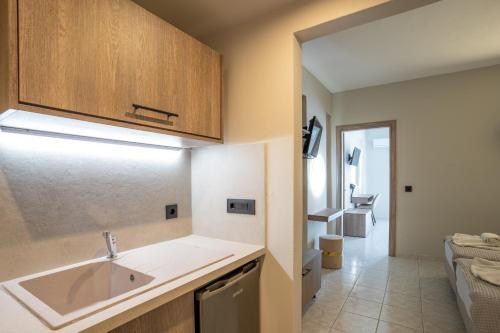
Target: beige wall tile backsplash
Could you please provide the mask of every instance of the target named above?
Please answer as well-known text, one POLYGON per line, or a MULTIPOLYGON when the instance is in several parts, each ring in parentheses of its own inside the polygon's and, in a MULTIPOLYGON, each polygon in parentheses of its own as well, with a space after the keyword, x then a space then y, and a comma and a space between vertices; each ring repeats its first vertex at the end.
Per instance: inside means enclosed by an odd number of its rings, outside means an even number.
POLYGON ((107 251, 101 234, 102 230, 110 230, 116 234, 120 251, 191 234, 191 171, 189 151, 173 151, 48 138, 6 133, 0 133, 0 281, 104 255, 107 251), (165 221, 164 205, 170 203, 178 203, 178 219, 165 221))

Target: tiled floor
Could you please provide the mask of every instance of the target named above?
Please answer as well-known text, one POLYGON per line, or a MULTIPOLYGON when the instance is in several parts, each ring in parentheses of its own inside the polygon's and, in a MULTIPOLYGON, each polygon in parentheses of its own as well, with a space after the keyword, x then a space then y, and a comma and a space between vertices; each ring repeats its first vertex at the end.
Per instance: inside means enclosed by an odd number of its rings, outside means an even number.
POLYGON ((454 294, 448 282, 443 262, 428 260, 404 258, 392 258, 387 256, 388 221, 378 221, 375 229, 367 239, 346 237, 344 245, 344 264, 341 270, 323 270, 322 279, 322 287, 316 299, 303 316, 303 333, 326 333, 347 332, 362 333, 366 332, 393 333, 419 332, 432 333, 460 333, 465 331, 457 306, 454 294))

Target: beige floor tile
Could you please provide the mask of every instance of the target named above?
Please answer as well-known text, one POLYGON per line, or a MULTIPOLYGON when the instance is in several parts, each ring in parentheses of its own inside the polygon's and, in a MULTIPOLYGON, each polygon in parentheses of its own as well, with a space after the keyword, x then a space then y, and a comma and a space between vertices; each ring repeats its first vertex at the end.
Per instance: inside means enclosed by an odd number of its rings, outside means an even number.
POLYGON ((343 272, 350 274, 357 276, 355 277, 359 276, 359 275, 363 269, 363 267, 359 265, 355 265, 351 266, 344 265, 344 266, 342 269, 343 272))
POLYGON ((376 280, 372 281, 362 280, 358 280, 355 285, 356 286, 366 287, 371 288, 382 290, 385 290, 386 288, 387 282, 385 281, 378 281, 376 280))
POLYGON ((361 275, 356 282, 356 285, 358 285, 375 288, 378 289, 383 289, 385 290, 387 283, 387 277, 379 276, 374 276, 361 274, 361 275))
POLYGON ((405 284, 410 284, 416 286, 420 286, 420 279, 418 275, 407 275, 409 276, 393 274, 388 278, 388 282, 395 284, 399 283, 400 284, 407 283, 405 284))
POLYGON ((443 308, 442 305, 430 306, 424 302, 424 307, 423 321, 427 331, 432 331, 436 332, 440 329, 444 332, 461 332, 465 330, 465 328, 461 317, 457 309, 446 307, 443 308))
POLYGON ((444 320, 455 321, 459 320, 461 323, 461 316, 459 312, 458 306, 456 302, 452 303, 437 303, 431 302, 424 300, 422 303, 422 310, 424 315, 432 316, 440 318, 444 320))
POLYGON ((375 333, 378 321, 374 319, 343 311, 339 315, 332 328, 343 332, 352 333, 375 333))
POLYGON ((384 302, 383 301, 385 291, 380 289, 376 289, 362 286, 355 286, 352 291, 350 295, 351 296, 357 298, 363 299, 380 303, 384 302))
POLYGON ((449 288, 424 288, 421 292, 421 296, 422 300, 430 302, 446 304, 456 304, 456 297, 453 291, 449 288))
POLYGON ((424 332, 420 329, 415 329, 409 328, 396 324, 383 321, 379 321, 378 327, 377 329, 377 333, 419 333, 424 332))
POLYGON ((403 259, 402 259, 398 261, 398 258, 393 258, 396 259, 390 262, 389 263, 389 270, 390 274, 396 274, 407 275, 410 273, 415 273, 418 275, 419 266, 418 265, 418 261, 403 259))
POLYGON ((302 323, 302 333, 329 333, 330 329, 330 326, 319 323, 308 321, 303 320, 302 323))
POLYGON ((378 270, 371 268, 373 269, 364 269, 361 273, 359 277, 360 278, 380 279, 384 279, 387 280, 389 276, 389 272, 386 270, 378 270))
POLYGON ((353 288, 353 286, 340 284, 328 284, 322 283, 322 287, 318 293, 318 295, 322 295, 322 294, 340 297, 344 297, 347 298, 353 288))
POLYGON ((322 288, 311 308, 305 315, 304 332, 324 332, 329 327, 328 333, 353 332, 358 333, 375 331, 378 324, 378 333, 409 333, 422 332, 425 324, 426 332, 463 333, 463 324, 458 319, 458 310, 446 276, 443 272, 443 262, 411 258, 387 257, 387 247, 379 245, 387 241, 388 223, 378 223, 369 238, 344 237, 344 268, 337 270, 322 269, 322 288), (380 321, 376 319, 380 310, 380 321))
POLYGON ((404 309, 388 305, 383 305, 381 312, 380 319, 384 321, 392 323, 401 325, 409 328, 418 329, 422 329, 422 314, 417 311, 411 311, 404 309))
POLYGON ((419 272, 419 276, 422 278, 426 278, 431 277, 429 278, 443 277, 447 278, 447 274, 446 271, 444 267, 444 263, 437 263, 439 264, 434 263, 434 264, 421 267, 420 266, 419 272))
POLYGON ((404 271, 405 272, 418 272, 419 268, 417 260, 405 259, 397 260, 397 257, 395 261, 391 261, 389 265, 389 270, 392 272, 404 271))
POLYGON ((420 284, 422 289, 450 289, 451 291, 451 287, 449 281, 447 277, 422 277, 424 278, 420 278, 420 284))
POLYGON ((381 308, 382 304, 380 303, 370 301, 353 297, 349 297, 345 303, 341 311, 344 311, 377 319, 379 318, 381 308))
POLYGON ((387 274, 388 276, 389 272, 389 264, 388 260, 374 260, 376 261, 367 262, 365 265, 365 271, 368 272, 383 272, 387 274))
POLYGON ((420 312, 422 305, 419 297, 401 293, 387 291, 385 295, 383 303, 389 305, 407 310, 420 312))
POLYGON ((319 293, 314 301, 314 303, 327 308, 340 310, 342 307, 347 298, 347 295, 332 294, 324 293, 319 293))
POLYGON ((341 309, 331 308, 325 307, 318 304, 312 304, 307 310, 302 319, 306 322, 312 322, 321 325, 330 327, 337 317, 341 309))
POLYGON ((398 285, 407 287, 411 287, 420 288, 420 280, 417 275, 407 276, 409 277, 403 276, 395 276, 391 275, 388 280, 388 285, 398 285))
POLYGON ((425 333, 466 333, 465 327, 460 323, 445 322, 435 321, 424 320, 424 327, 425 333))
POLYGON ((354 285, 358 277, 359 276, 352 274, 348 273, 346 274, 338 273, 336 274, 332 274, 325 277, 323 277, 322 282, 324 284, 337 284, 354 285))
POLYGON ((392 292, 399 293, 407 295, 414 297, 420 297, 420 292, 421 292, 420 288, 413 286, 407 286, 400 284, 390 284, 388 283, 387 287, 387 291, 392 292))
POLYGON ((365 266, 365 270, 364 268, 363 273, 367 273, 384 274, 387 276, 389 275, 389 264, 387 260, 377 260, 367 263, 365 266))

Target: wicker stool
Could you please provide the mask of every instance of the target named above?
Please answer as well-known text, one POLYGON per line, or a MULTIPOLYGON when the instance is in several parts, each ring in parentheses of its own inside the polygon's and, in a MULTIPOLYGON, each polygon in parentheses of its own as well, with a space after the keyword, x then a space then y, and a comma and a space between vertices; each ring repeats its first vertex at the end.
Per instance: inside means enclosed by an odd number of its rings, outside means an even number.
POLYGON ((320 241, 320 248, 322 251, 322 267, 329 269, 338 269, 342 267, 343 253, 343 237, 336 235, 323 235, 319 237, 320 241))

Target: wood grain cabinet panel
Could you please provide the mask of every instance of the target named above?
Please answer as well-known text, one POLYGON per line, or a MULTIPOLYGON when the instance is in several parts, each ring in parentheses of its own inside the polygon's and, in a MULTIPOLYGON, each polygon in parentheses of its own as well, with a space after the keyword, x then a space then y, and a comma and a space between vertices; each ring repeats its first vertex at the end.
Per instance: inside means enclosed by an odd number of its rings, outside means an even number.
POLYGON ((121 326, 109 332, 111 333, 195 333, 194 294, 191 292, 180 297, 121 326))
POLYGON ((221 58, 218 53, 129 0, 18 0, 19 98, 20 103, 69 112, 170 130, 211 138, 221 139, 221 58), (134 112, 133 103, 177 114, 169 119, 166 115, 152 111, 141 109, 135 113, 150 119, 146 120, 129 117, 134 112))

